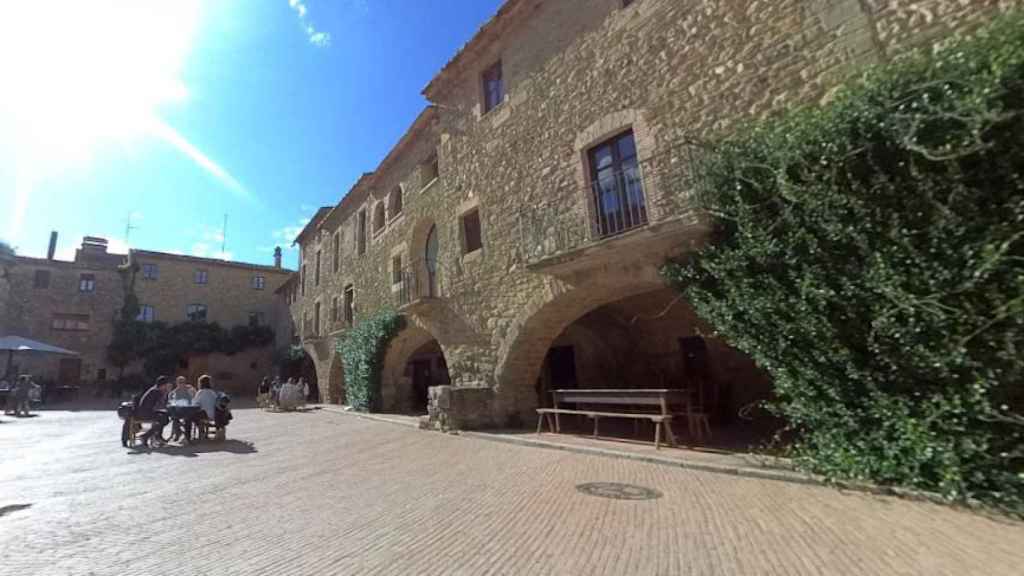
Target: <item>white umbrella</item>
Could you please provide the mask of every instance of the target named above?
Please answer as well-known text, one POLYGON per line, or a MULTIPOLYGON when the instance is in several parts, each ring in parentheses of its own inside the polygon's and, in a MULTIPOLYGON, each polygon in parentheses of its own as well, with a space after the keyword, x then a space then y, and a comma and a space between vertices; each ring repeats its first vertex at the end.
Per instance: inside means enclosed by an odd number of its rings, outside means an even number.
POLYGON ((4 374, 9 374, 12 365, 14 352, 28 352, 75 356, 79 354, 76 352, 41 342, 17 336, 0 337, 0 351, 8 351, 8 357, 7 367, 4 374))

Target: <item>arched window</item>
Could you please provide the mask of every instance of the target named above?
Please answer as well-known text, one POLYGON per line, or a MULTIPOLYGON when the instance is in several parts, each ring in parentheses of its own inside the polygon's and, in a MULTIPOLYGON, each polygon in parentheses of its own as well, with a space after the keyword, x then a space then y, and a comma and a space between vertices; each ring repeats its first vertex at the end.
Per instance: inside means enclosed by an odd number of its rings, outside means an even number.
POLYGON ((389 220, 395 218, 400 215, 403 209, 403 192, 401 186, 396 186, 389 196, 388 215, 389 220))
POLYGON ((384 229, 386 223, 384 202, 378 202, 374 208, 373 223, 373 231, 375 235, 384 229))

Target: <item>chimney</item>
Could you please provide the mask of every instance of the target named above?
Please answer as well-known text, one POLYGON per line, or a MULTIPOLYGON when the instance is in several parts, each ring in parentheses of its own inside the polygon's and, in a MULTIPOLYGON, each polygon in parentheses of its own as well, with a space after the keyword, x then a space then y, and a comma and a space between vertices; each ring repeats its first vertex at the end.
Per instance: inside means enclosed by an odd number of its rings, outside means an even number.
POLYGON ((54 260, 55 254, 58 236, 58 231, 52 231, 50 237, 48 250, 47 255, 47 260, 54 260))
POLYGON ((108 241, 104 238, 89 236, 84 236, 81 246, 82 252, 93 254, 106 254, 108 241))
POLYGON ((282 268, 282 251, 279 246, 275 247, 274 254, 274 268, 282 268))

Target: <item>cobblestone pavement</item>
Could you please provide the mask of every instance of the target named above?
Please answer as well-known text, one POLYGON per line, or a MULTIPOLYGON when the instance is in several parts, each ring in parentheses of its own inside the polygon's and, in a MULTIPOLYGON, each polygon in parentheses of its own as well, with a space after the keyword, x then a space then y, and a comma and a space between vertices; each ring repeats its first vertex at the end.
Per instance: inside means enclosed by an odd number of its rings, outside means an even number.
MULTIPOLYGON (((148 451, 128 451, 119 445, 119 422, 112 412, 47 412, 36 418, 0 421, 0 574, 36 575, 93 574, 127 575, 512 574, 838 574, 1019 575, 1024 564, 1024 527, 939 506, 784 482, 747 478, 444 435, 327 412, 273 414, 238 409, 226 443, 148 451), (581 493, 576 486, 594 482, 622 482, 658 491, 662 497, 645 500, 612 499, 581 493)), ((622 495, 641 497, 647 493, 636 489, 622 495)))

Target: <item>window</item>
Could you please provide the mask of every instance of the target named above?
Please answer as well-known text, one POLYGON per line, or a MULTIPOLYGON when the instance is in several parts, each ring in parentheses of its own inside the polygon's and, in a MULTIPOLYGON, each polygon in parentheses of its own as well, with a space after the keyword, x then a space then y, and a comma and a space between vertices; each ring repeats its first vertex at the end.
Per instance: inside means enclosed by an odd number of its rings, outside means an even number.
POLYGON ((424 163, 421 169, 422 171, 422 185, 424 188, 439 177, 439 166, 437 154, 434 154, 424 163))
POLYGON ((36 270, 34 276, 34 288, 39 289, 46 289, 50 287, 51 272, 48 270, 36 270))
POLYGON ((332 253, 332 272, 336 274, 339 270, 340 262, 340 232, 335 232, 333 236, 332 253))
POLYGON ((475 208, 462 216, 462 223, 464 243, 463 244, 465 255, 481 249, 482 245, 481 226, 479 212, 479 208, 475 208))
POLYGON ((330 318, 332 323, 338 322, 339 318, 338 297, 334 296, 331 301, 331 307, 330 318))
POLYGON ((374 208, 373 229, 374 235, 379 234, 384 228, 386 223, 385 216, 385 208, 383 202, 378 202, 374 208))
POLYGON ((158 279, 158 265, 151 263, 146 263, 141 266, 144 280, 154 280, 158 279))
POLYGON ((343 306, 344 322, 350 326, 354 323, 354 287, 350 284, 345 287, 343 297, 343 306))
POLYGON ((250 327, 257 327, 265 324, 265 316, 263 312, 250 312, 248 315, 248 323, 250 327))
POLYGON ((315 260, 314 286, 320 286, 321 266, 321 251, 318 250, 316 253, 315 260))
POLYGON ((389 196, 388 201, 389 202, 388 209, 389 214, 388 215, 389 220, 392 220, 402 213, 403 207, 403 191, 401 186, 396 186, 389 196))
POLYGON ((79 291, 83 293, 90 293, 95 292, 95 278, 94 274, 84 273, 80 275, 79 291))
POLYGON ((261 275, 256 275, 252 277, 251 284, 252 288, 258 290, 263 290, 265 287, 265 277, 261 275))
POLYGON ((358 213, 357 218, 356 234, 357 236, 357 250, 359 255, 365 254, 366 250, 366 212, 364 208, 358 213))
POLYGON ((81 314, 73 314, 55 313, 50 324, 53 330, 62 331, 89 331, 89 326, 90 316, 81 314))
POLYGON ((608 236, 620 233, 647 223, 647 216, 644 193, 633 132, 627 131, 596 146, 589 151, 590 171, 596 229, 601 236, 608 236))
POLYGON ((106 380, 107 374, 107 372, 105 368, 101 368, 97 370, 96 380, 102 381, 106 380))
POLYGON ((155 311, 153 306, 149 305, 141 305, 139 312, 135 320, 137 320, 149 323, 155 321, 155 311))
POLYGON ((393 256, 392 261, 392 284, 400 284, 402 281, 402 259, 400 254, 393 256))
POLYGON ((306 289, 307 265, 303 263, 301 270, 300 284, 301 294, 304 297, 306 289))
POLYGON ((483 72, 482 76, 484 99, 483 103, 484 105, 483 111, 485 114, 502 103, 504 96, 504 90, 502 74, 502 66, 501 61, 499 61, 483 72))
POLYGON ((320 302, 316 302, 314 309, 314 335, 320 335, 321 311, 321 306, 320 302))
POLYGON ((201 269, 196 269, 194 276, 195 284, 206 285, 208 282, 208 271, 201 269))
POLYGON ((207 307, 203 304, 190 304, 187 308, 187 317, 188 321, 199 322, 207 320, 207 307))

